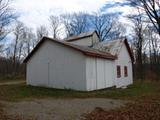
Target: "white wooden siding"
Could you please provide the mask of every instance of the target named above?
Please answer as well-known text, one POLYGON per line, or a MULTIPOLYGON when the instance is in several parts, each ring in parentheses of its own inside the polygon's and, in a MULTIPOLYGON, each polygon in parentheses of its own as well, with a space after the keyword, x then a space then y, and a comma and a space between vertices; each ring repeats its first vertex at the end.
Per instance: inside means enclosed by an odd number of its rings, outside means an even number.
POLYGON ((65 46, 61 45, 57 43, 54 43, 50 41, 45 41, 45 42, 37 52, 32 57, 27 63, 27 84, 37 86, 42 86, 55 88, 59 88, 63 89, 65 88, 79 90, 86 90, 86 77, 85 56, 81 53, 65 46))
POLYGON ((115 62, 115 83, 117 88, 129 85, 133 83, 133 77, 132 68, 132 64, 130 56, 124 43, 123 45, 118 56, 118 58, 115 62), (117 71, 116 66, 119 65, 120 65, 121 69, 121 77, 119 78, 117 78, 117 71), (127 66, 128 70, 128 77, 125 77, 124 74, 124 66, 127 66))
POLYGON ((106 85, 105 78, 105 61, 102 59, 97 59, 96 63, 97 67, 96 65, 97 71, 97 88, 101 89, 104 88, 105 88, 105 83, 106 85))
MULTIPOLYGON (((105 59, 86 56, 80 52, 73 49, 57 43, 54 43, 50 41, 45 41, 41 47, 36 52, 27 63, 27 84, 37 86, 41 86, 55 88, 59 88, 63 89, 65 88, 77 90, 88 91, 106 88, 114 86, 119 87, 127 86, 128 85, 133 83, 132 68, 132 62, 126 47, 125 44, 122 47, 119 54, 118 55, 118 59, 116 60, 109 60, 105 59), (121 77, 117 79, 117 65, 121 65, 121 77), (128 70, 128 77, 124 77, 124 66, 127 66, 128 70)), ((89 39, 87 40, 77 40, 82 42, 80 43, 75 43, 80 45, 87 44, 87 46, 89 46, 91 41, 92 41, 91 37, 86 39, 89 39)), ((97 43, 95 42, 99 39, 98 38, 96 35, 93 37, 98 39, 93 42, 97 43)))
POLYGON ((91 90, 96 90, 97 88, 97 75, 96 72, 97 74, 96 63, 96 59, 95 59, 88 57, 86 59, 86 87, 88 91, 91 90))
POLYGON ((114 86, 114 77, 112 76, 114 73, 114 61, 107 60, 105 59, 97 58, 87 57, 86 60, 86 78, 87 90, 89 91, 99 89, 101 89, 114 86))
POLYGON ((114 66, 115 66, 113 61, 107 61, 106 59, 105 64, 105 74, 106 84, 106 88, 109 87, 116 85, 114 83, 114 75, 115 77, 114 72, 114 66))

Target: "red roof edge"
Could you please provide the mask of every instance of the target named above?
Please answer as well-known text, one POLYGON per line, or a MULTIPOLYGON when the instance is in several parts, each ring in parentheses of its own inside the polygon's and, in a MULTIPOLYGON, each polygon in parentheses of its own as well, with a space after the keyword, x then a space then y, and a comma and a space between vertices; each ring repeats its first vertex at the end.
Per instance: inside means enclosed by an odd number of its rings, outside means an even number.
POLYGON ((117 57, 112 55, 113 56, 107 57, 109 56, 101 55, 97 54, 88 52, 84 52, 85 55, 94 57, 98 57, 106 59, 113 60, 117 59, 117 57))

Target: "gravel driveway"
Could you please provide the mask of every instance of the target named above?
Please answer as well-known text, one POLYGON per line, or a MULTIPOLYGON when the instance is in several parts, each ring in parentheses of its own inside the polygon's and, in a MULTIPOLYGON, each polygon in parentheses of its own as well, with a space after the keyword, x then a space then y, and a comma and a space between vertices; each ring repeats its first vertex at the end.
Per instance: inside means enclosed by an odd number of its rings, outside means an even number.
POLYGON ((96 98, 93 98, 89 99, 35 99, 31 101, 13 102, 3 102, 1 103, 5 105, 4 109, 7 113, 9 115, 18 115, 23 116, 24 120, 31 116, 35 116, 33 117, 38 119, 36 120, 79 120, 82 116, 83 113, 87 113, 92 111, 95 107, 101 107, 105 109, 113 109, 117 107, 123 106, 128 101, 117 100, 96 98))

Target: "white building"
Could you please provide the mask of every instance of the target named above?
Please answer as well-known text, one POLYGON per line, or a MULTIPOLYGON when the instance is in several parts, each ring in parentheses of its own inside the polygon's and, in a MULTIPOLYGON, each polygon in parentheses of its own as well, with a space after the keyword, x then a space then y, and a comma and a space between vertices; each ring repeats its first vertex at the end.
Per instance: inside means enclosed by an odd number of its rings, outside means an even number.
POLYGON ((45 37, 42 39, 24 61, 27 66, 27 85, 50 87, 50 88, 71 89, 85 91, 89 91, 106 88, 115 86, 117 87, 124 87, 133 83, 133 79, 132 64, 134 60, 133 56, 128 43, 127 40, 117 40, 106 42, 100 42, 98 36, 96 32, 91 32, 87 33, 83 33, 78 36, 68 38, 63 41, 53 39, 45 37))

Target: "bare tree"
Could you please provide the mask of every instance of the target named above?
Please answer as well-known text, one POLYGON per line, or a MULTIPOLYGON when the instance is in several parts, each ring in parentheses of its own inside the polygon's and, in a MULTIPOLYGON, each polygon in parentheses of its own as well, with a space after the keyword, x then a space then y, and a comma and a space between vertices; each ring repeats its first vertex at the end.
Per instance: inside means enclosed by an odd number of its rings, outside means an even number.
POLYGON ((134 26, 135 24, 134 29, 134 30, 136 37, 135 36, 136 41, 135 39, 135 45, 137 49, 137 62, 140 64, 142 64, 142 49, 144 40, 143 35, 143 27, 142 23, 141 18, 136 19, 134 21, 134 26))
POLYGON ((37 43, 36 37, 34 33, 33 33, 31 28, 25 27, 24 29, 22 38, 24 42, 24 45, 23 50, 24 48, 23 53, 23 57, 26 57, 31 51, 35 46, 37 43))
POLYGON ((134 44, 133 42, 135 49, 136 47, 136 54, 135 52, 136 56, 135 54, 136 58, 136 64, 137 66, 136 65, 137 71, 136 69, 138 77, 142 80, 144 76, 143 65, 143 50, 146 40, 145 42, 144 35, 144 31, 146 30, 146 26, 148 26, 144 24, 143 19, 141 14, 139 12, 139 15, 133 16, 135 15, 131 16, 128 16, 133 23, 134 37, 134 44))
POLYGON ((72 29, 70 23, 72 18, 71 14, 63 14, 62 16, 61 14, 61 19, 62 23, 64 26, 65 32, 67 36, 67 37, 72 36, 72 29))
POLYGON ((63 15, 61 16, 62 22, 64 25, 67 36, 77 35, 84 32, 88 31, 88 27, 87 25, 88 23, 87 18, 87 14, 82 12, 78 13, 70 14, 63 15))
POLYGON ((141 10, 145 11, 146 14, 151 22, 154 26, 160 36, 160 1, 158 0, 129 0, 130 3, 131 1, 131 5, 141 8, 141 10))
POLYGON ((17 53, 18 57, 17 55, 17 62, 20 62, 21 61, 22 53, 24 45, 24 41, 25 40, 21 39, 19 41, 17 53))
POLYGON ((160 50, 160 44, 159 46, 160 40, 160 36, 158 36, 158 35, 155 31, 155 30, 148 27, 145 32, 145 38, 148 42, 149 49, 150 53, 150 58, 152 58, 152 53, 153 55, 153 60, 150 60, 150 62, 154 62, 152 63, 156 64, 158 63, 158 58, 160 50))
POLYGON ((22 22, 16 21, 16 22, 13 27, 13 32, 12 32, 14 36, 11 42, 8 46, 6 45, 7 48, 5 52, 5 63, 4 68, 7 72, 6 73, 10 75, 10 74, 15 75, 24 75, 25 67, 22 62, 23 59, 30 53, 34 46, 36 41, 35 36, 35 35, 30 28, 26 27, 22 22))
MULTIPOLYGON (((12 21, 16 19, 16 17, 14 13, 13 12, 13 11, 9 5, 10 5, 10 0, 0 0, 0 41, 1 43, 3 39, 4 41, 4 38, 8 35, 9 31, 7 27, 12 21)), ((0 44, 0 53, 4 51, 3 49, 4 45, 2 44, 0 44)))
POLYGON ((53 38, 58 38, 59 37, 59 33, 61 29, 60 26, 60 18, 57 16, 55 16, 51 15, 49 20, 50 22, 51 27, 53 36, 53 38))
POLYGON ((146 71, 148 71, 148 73, 146 74, 148 78, 149 75, 149 79, 156 80, 160 79, 159 75, 160 73, 160 58, 159 60, 160 56, 160 37, 153 27, 151 26, 147 26, 147 28, 144 32, 144 38, 146 41, 146 47, 145 51, 146 51, 148 57, 148 61, 146 63, 145 61, 145 66, 147 66, 146 71))
POLYGON ((46 27, 42 25, 43 26, 38 27, 37 30, 37 41, 39 41, 41 39, 43 38, 41 37, 48 36, 48 31, 46 27))
POLYGON ((6 27, 15 19, 16 19, 16 17, 9 5, 10 5, 10 0, 0 0, 0 41, 1 41, 5 38, 9 31, 8 31, 6 27))
POLYGON ((113 21, 111 16, 107 14, 105 14, 95 13, 94 16, 90 17, 92 23, 94 28, 97 32, 99 36, 101 41, 104 41, 107 37, 107 36, 111 30, 113 26, 113 21))
POLYGON ((3 46, 4 47, 1 43, 0 45, 0 54, 3 50, 3 46))
POLYGON ((114 19, 113 21, 112 25, 113 23, 112 28, 109 32, 107 36, 107 39, 112 40, 120 38, 124 38, 126 33, 126 29, 127 29, 125 24, 124 24, 117 20, 115 21, 114 19))
POLYGON ((18 21, 17 20, 13 34, 15 35, 15 37, 13 45, 13 63, 14 75, 16 73, 17 69, 17 64, 16 66, 18 59, 17 61, 17 56, 18 58, 21 56, 20 55, 19 53, 19 57, 18 56, 18 51, 20 53, 21 53, 22 48, 23 46, 23 42, 21 40, 23 34, 22 34, 24 30, 24 24, 18 21), (19 51, 18 50, 19 48, 19 51))

